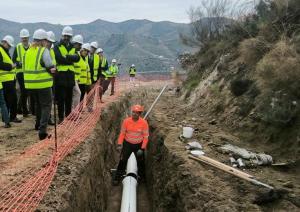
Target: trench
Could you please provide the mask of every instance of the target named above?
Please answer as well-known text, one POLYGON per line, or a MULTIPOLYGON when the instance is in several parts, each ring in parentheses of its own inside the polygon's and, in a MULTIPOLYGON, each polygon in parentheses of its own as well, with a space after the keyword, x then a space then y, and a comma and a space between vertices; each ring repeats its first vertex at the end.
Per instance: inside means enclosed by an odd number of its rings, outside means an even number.
MULTIPOLYGON (((115 168, 119 159, 119 153, 116 149, 116 142, 120 129, 121 122, 129 112, 132 95, 127 95, 117 102, 113 103, 102 112, 100 120, 90 138, 84 143, 73 153, 66 158, 59 167, 53 182, 40 205, 37 211, 120 211, 122 191, 122 183, 118 186, 112 186, 111 179, 110 169, 115 168)), ((174 174, 183 171, 176 169, 181 162, 176 159, 167 149, 164 145, 164 141, 163 136, 156 127, 156 123, 152 115, 149 122, 150 128, 150 140, 146 156, 146 183, 138 184, 137 191, 137 211, 143 212, 152 211, 188 211, 189 207, 185 207, 185 203, 181 199, 179 191, 176 187, 176 181, 180 181, 180 174, 174 174)), ((184 194, 188 196, 186 192, 184 194)))

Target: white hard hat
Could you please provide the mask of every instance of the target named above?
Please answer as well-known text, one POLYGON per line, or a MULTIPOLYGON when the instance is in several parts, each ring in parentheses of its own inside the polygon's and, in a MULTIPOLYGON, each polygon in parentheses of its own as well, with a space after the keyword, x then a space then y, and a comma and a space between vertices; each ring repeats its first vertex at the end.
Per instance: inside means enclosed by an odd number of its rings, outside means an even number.
POLYGON ((8 35, 6 35, 2 40, 2 41, 6 41, 10 46, 10 47, 14 47, 14 38, 12 36, 8 35))
POLYGON ((132 64, 131 67, 135 67, 135 64, 132 64))
POLYGON ((35 31, 33 35, 33 39, 39 40, 43 40, 48 38, 47 32, 43 29, 39 29, 35 31))
POLYGON ((118 61, 116 59, 112 59, 112 63, 116 63, 118 61))
POLYGON ((20 32, 20 38, 28 38, 30 35, 28 30, 26 29, 22 29, 20 32))
POLYGON ((98 48, 95 53, 98 54, 99 53, 103 53, 103 49, 102 48, 98 48))
POLYGON ((62 35, 74 36, 73 35, 73 29, 69 26, 67 26, 63 28, 62 35))
POLYGON ((55 35, 52 31, 48 31, 47 34, 47 40, 53 43, 55 42, 55 35))
POLYGON ((90 46, 96 48, 97 50, 98 46, 98 44, 95 40, 94 42, 91 42, 90 46))
POLYGON ((90 51, 91 49, 91 47, 89 43, 86 43, 82 45, 81 50, 85 49, 86 50, 90 51))
POLYGON ((76 43, 83 44, 83 36, 81 35, 75 35, 72 40, 73 43, 76 43))

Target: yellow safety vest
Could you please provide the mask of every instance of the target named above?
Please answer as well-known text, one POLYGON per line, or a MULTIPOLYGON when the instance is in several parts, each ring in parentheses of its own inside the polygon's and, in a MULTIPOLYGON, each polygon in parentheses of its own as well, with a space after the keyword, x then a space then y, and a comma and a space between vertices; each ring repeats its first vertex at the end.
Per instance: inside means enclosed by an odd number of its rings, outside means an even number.
POLYGON ((130 68, 130 73, 129 74, 131 75, 135 75, 136 73, 136 69, 134 68, 130 68))
MULTIPOLYGON (((17 62, 21 62, 23 65, 23 61, 26 50, 27 51, 24 47, 22 43, 18 43, 20 44, 17 44, 16 48, 17 52, 17 56, 16 60, 17 62)), ((20 73, 23 72, 23 68, 22 67, 20 68, 16 68, 16 73, 20 73)), ((30 45, 29 46, 30 48, 30 45)))
POLYGON ((0 84, 0 90, 3 89, 3 86, 1 81, 0 84))
POLYGON ((25 88, 28 89, 36 89, 51 88, 53 85, 53 78, 50 73, 47 72, 45 68, 41 66, 40 62, 42 58, 45 49, 44 47, 40 47, 34 46, 36 47, 30 47, 25 54, 23 66, 24 68, 24 80, 25 88))
POLYGON ((50 50, 50 54, 52 61, 53 65, 57 66, 56 65, 56 62, 54 49, 52 47, 50 50))
POLYGON ((111 71, 111 76, 114 77, 118 74, 119 70, 117 65, 112 66, 112 64, 109 68, 110 73, 111 71))
POLYGON ((76 77, 79 82, 79 84, 87 84, 88 82, 88 73, 90 72, 89 70, 88 57, 85 58, 85 61, 80 55, 80 58, 79 62, 75 63, 74 62, 75 70, 75 78, 76 80, 76 77))
MULTIPOLYGON (((1 70, 0 68, 0 82, 4 82, 11 81, 15 80, 15 72, 13 70, 9 71, 1 70)), ((0 54, 1 54, 3 58, 3 62, 6 63, 10 64, 12 65, 13 63, 11 59, 4 49, 0 45, 0 54)))
MULTIPOLYGON (((59 50, 62 56, 65 57, 68 55, 74 55, 76 52, 75 48, 73 48, 69 51, 68 52, 64 45, 60 45, 59 48, 59 50)), ((58 63, 57 68, 59 72, 62 71, 75 71, 74 69, 74 65, 63 65, 59 64, 58 63)))
POLYGON ((93 66, 93 74, 94 72, 93 79, 95 81, 97 81, 98 72, 100 60, 100 58, 98 54, 94 54, 93 56, 94 58, 93 63, 94 61, 93 66))

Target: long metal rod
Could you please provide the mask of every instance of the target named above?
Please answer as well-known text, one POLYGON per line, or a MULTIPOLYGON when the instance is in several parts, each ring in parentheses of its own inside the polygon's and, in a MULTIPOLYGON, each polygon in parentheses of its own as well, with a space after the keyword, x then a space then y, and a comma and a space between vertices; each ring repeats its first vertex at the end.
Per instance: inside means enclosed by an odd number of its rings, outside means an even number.
POLYGON ((161 91, 155 100, 152 104, 151 106, 144 117, 144 119, 148 119, 147 118, 154 107, 157 103, 159 99, 163 93, 166 89, 168 85, 166 84, 162 89, 161 91))

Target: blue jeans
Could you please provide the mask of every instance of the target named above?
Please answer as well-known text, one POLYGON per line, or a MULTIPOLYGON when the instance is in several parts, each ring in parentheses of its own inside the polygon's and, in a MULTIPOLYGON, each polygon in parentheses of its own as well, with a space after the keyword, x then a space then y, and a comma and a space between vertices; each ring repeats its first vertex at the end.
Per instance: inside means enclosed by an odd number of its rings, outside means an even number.
POLYGON ((5 123, 9 123, 9 117, 7 108, 6 103, 4 98, 3 89, 0 89, 0 107, 1 109, 2 119, 5 123))

